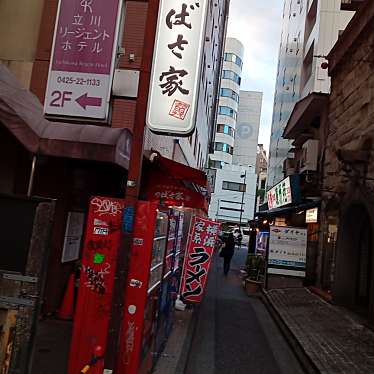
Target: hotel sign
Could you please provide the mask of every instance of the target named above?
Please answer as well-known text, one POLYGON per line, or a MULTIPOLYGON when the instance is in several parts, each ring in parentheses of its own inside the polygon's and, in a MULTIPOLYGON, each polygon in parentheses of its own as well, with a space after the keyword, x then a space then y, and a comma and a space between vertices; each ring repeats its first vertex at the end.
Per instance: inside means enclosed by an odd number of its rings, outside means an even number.
POLYGON ((196 116, 203 48, 205 40, 205 28, 208 0, 187 1, 183 0, 160 0, 157 29, 155 43, 146 122, 150 130, 156 133, 164 133, 176 135, 188 135, 194 130, 196 116))
POLYGON ((83 117, 100 120, 104 120, 108 117, 110 94, 116 53, 121 4, 122 0, 60 0, 57 14, 51 60, 44 106, 45 114, 61 116, 83 117))

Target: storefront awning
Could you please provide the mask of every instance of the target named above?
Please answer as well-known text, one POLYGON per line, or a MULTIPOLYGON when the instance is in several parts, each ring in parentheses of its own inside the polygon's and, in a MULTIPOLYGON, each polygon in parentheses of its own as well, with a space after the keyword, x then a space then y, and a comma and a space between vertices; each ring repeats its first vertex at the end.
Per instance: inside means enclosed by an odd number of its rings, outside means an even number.
POLYGON ((153 156, 151 157, 152 165, 148 173, 146 185, 146 191, 147 199, 162 202, 167 205, 183 206, 191 208, 207 210, 206 190, 207 180, 205 172, 179 163, 161 156, 159 152, 153 151, 153 156))
POLYGON ((275 217, 289 214, 304 210, 305 210, 317 207, 320 205, 321 201, 320 199, 315 199, 317 200, 310 201, 306 201, 301 203, 288 206, 280 208, 272 209, 273 210, 260 211, 255 213, 255 216, 260 218, 263 217, 275 217))
POLYGON ((318 93, 312 93, 307 96, 301 100, 296 103, 289 119, 283 133, 283 138, 290 139, 297 139, 302 134, 307 131, 314 122, 319 119, 323 112, 328 102, 328 94, 318 93))
POLYGON ((128 170, 132 139, 131 133, 126 129, 117 129, 95 125, 83 125, 59 122, 52 122, 45 119, 43 113, 43 107, 36 96, 22 87, 16 78, 4 65, 0 63, 0 124, 6 127, 23 145, 30 153, 51 156, 92 160, 106 162, 114 162, 128 170))
POLYGON ((156 151, 152 151, 157 155, 153 159, 154 164, 158 166, 163 171, 177 179, 190 183, 196 184, 205 188, 207 184, 207 176, 205 172, 177 162, 164 157, 160 153, 156 151))

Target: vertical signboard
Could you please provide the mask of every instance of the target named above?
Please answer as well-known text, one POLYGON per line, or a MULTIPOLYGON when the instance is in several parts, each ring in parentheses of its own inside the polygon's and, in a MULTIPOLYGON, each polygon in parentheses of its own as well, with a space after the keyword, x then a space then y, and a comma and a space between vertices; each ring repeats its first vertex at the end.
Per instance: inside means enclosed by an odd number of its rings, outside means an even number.
POLYGON ((307 229, 291 227, 271 226, 270 229, 269 255, 268 260, 268 274, 276 274, 305 277, 307 240, 307 229))
POLYGON ((214 248, 216 242, 220 224, 210 220, 195 216, 192 221, 191 227, 191 231, 187 246, 187 251, 184 266, 180 293, 185 301, 199 303, 202 298, 209 270, 214 248))
MULTIPOLYGON (((93 197, 90 202, 82 258, 82 262, 77 303, 74 321, 73 334, 70 352, 69 374, 79 373, 82 368, 91 361, 96 346, 101 346, 105 352, 111 307, 117 253, 120 240, 120 234, 123 200, 103 197, 93 197)), ((100 360, 91 370, 93 374, 103 373, 103 360, 100 360)))
POLYGON ((205 39, 205 24, 207 13, 207 0, 184 1, 180 0, 160 0, 157 29, 155 43, 152 72, 146 121, 149 129, 157 133, 165 133, 183 135, 188 135, 193 131, 195 124, 203 47, 205 39))
POLYGON ((64 116, 83 117, 101 120, 105 120, 108 114, 111 85, 115 60, 121 0, 60 0, 57 15, 52 53, 44 107, 45 114, 64 116))

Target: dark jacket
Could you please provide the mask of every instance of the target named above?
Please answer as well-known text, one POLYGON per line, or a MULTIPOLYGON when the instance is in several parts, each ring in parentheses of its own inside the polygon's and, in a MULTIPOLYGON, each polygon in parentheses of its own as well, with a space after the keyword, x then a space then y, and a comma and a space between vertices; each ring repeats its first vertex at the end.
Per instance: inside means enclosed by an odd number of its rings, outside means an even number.
POLYGON ((232 257, 234 253, 235 247, 235 241, 234 237, 232 233, 230 233, 225 241, 225 243, 222 250, 222 257, 232 257))

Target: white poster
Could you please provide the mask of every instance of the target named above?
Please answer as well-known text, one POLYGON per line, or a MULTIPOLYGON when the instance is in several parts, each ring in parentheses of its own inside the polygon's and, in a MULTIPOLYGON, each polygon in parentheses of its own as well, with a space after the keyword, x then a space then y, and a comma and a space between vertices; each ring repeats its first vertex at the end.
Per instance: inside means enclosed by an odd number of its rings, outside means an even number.
POLYGON ((180 135, 187 135, 192 132, 195 126, 202 55, 205 38, 205 28, 208 0, 196 0, 192 1, 180 0, 162 0, 160 1, 154 53, 146 122, 151 131, 158 133, 164 133, 180 135))
POLYGON ((305 277, 307 240, 307 229, 291 227, 270 226, 270 231, 269 253, 268 262, 268 273, 275 274, 291 275, 294 276, 305 277))

